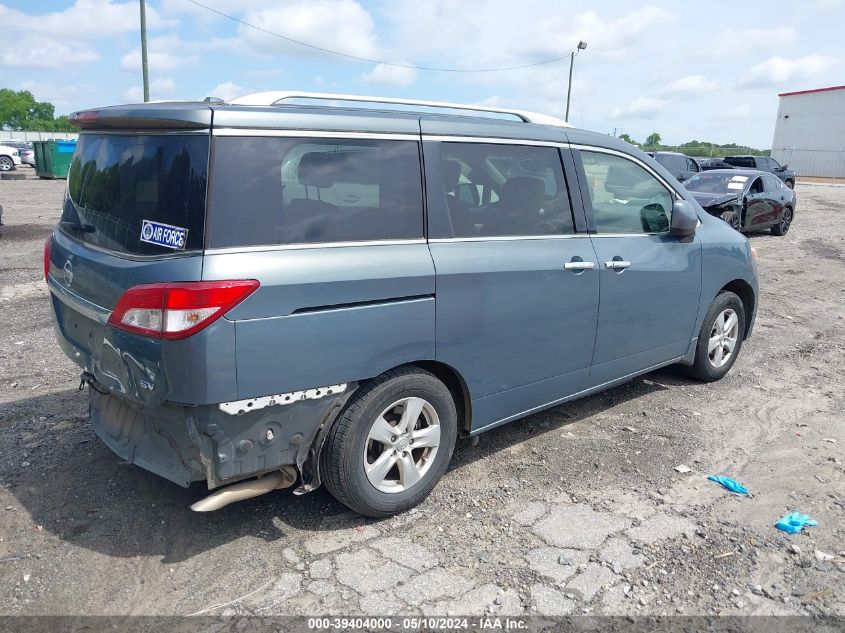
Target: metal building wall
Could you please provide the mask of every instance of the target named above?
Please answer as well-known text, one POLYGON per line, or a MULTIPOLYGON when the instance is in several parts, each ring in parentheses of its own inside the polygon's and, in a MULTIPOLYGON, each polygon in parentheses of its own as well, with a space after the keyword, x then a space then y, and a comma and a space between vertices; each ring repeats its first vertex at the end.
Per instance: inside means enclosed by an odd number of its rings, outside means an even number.
POLYGON ((772 147, 772 157, 794 170, 798 176, 828 177, 845 178, 845 88, 781 96, 772 147))

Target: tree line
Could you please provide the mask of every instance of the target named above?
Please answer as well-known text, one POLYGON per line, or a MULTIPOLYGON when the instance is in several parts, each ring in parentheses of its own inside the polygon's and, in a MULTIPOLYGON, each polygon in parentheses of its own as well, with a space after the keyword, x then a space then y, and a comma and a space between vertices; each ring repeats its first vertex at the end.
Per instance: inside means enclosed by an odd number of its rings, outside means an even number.
POLYGON ((637 146, 646 151, 675 151, 696 157, 708 157, 721 158, 732 155, 741 154, 747 154, 763 156, 770 156, 770 150, 762 150, 738 145, 734 143, 722 144, 695 140, 675 146, 663 145, 661 134, 654 132, 647 136, 644 142, 635 141, 627 132, 619 135, 620 139, 637 146))
POLYGON ((72 132, 78 129, 70 123, 66 115, 56 117, 54 104, 44 101, 37 101, 30 91, 16 91, 6 88, 0 88, 0 129, 17 131, 72 132))

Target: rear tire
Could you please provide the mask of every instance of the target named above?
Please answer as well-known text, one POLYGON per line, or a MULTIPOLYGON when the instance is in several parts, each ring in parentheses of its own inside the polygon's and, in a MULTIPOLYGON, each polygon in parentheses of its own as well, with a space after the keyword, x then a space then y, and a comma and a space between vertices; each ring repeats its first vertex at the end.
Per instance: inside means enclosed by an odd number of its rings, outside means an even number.
POLYGON ((692 377, 707 382, 719 380, 730 371, 741 349, 745 330, 746 318, 743 303, 737 295, 728 291, 722 291, 713 301, 704 319, 698 338, 694 363, 685 371, 692 377))
POLYGON ((794 181, 792 180, 786 180, 785 183, 786 186, 791 189, 794 189, 794 181))
POLYGON ((14 163, 12 159, 6 156, 0 156, 0 171, 4 172, 11 171, 15 169, 14 163))
POLYGON ((390 371, 366 384, 346 407, 328 433, 320 461, 321 478, 329 491, 336 499, 359 514, 371 517, 386 517, 412 508, 425 499, 446 470, 451 459, 457 433, 457 414, 455 404, 449 389, 431 373, 415 367, 408 367, 390 371))
POLYGON ((776 236, 782 236, 787 233, 791 225, 793 218, 793 210, 789 207, 785 207, 781 214, 777 224, 773 225, 771 228, 772 234, 776 236))

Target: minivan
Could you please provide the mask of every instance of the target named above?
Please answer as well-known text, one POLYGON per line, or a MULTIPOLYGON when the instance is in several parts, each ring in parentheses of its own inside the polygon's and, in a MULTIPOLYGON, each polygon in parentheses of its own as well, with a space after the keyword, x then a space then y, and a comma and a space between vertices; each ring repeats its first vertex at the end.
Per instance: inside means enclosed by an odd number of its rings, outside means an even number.
POLYGON ((478 106, 368 97, 271 92, 231 100, 114 106, 74 113, 71 120, 82 129, 69 172, 61 219, 45 246, 44 263, 59 345, 81 368, 95 433, 120 457, 185 487, 202 480, 214 493, 191 506, 202 511, 293 484, 298 495, 325 485, 339 501, 361 514, 377 517, 404 511, 424 499, 448 467, 456 441, 676 363, 700 381, 718 380, 730 370, 755 321, 758 291, 755 255, 745 237, 705 211, 664 168, 633 146, 606 135, 577 130, 550 116, 478 106))

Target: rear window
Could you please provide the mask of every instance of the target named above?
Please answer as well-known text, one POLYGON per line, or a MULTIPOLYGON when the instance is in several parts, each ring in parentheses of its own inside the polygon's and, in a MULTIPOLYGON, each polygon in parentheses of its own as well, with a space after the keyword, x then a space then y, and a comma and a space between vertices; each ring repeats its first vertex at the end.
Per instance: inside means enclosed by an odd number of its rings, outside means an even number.
POLYGON ((227 247, 410 239, 423 237, 423 207, 419 150, 417 142, 400 140, 256 137, 219 137, 214 140, 213 175, 210 191, 208 242, 210 247, 227 247))
POLYGON ((69 169, 67 191, 61 221, 62 229, 86 243, 122 253, 137 255, 156 255, 202 249, 209 141, 207 134, 154 135, 84 134, 80 138, 69 169), (142 240, 142 226, 146 222, 185 230, 184 239, 178 248, 171 248, 142 240))
POLYGON ((732 166, 741 167, 756 168, 754 158, 750 157, 727 157, 723 160, 732 166))

